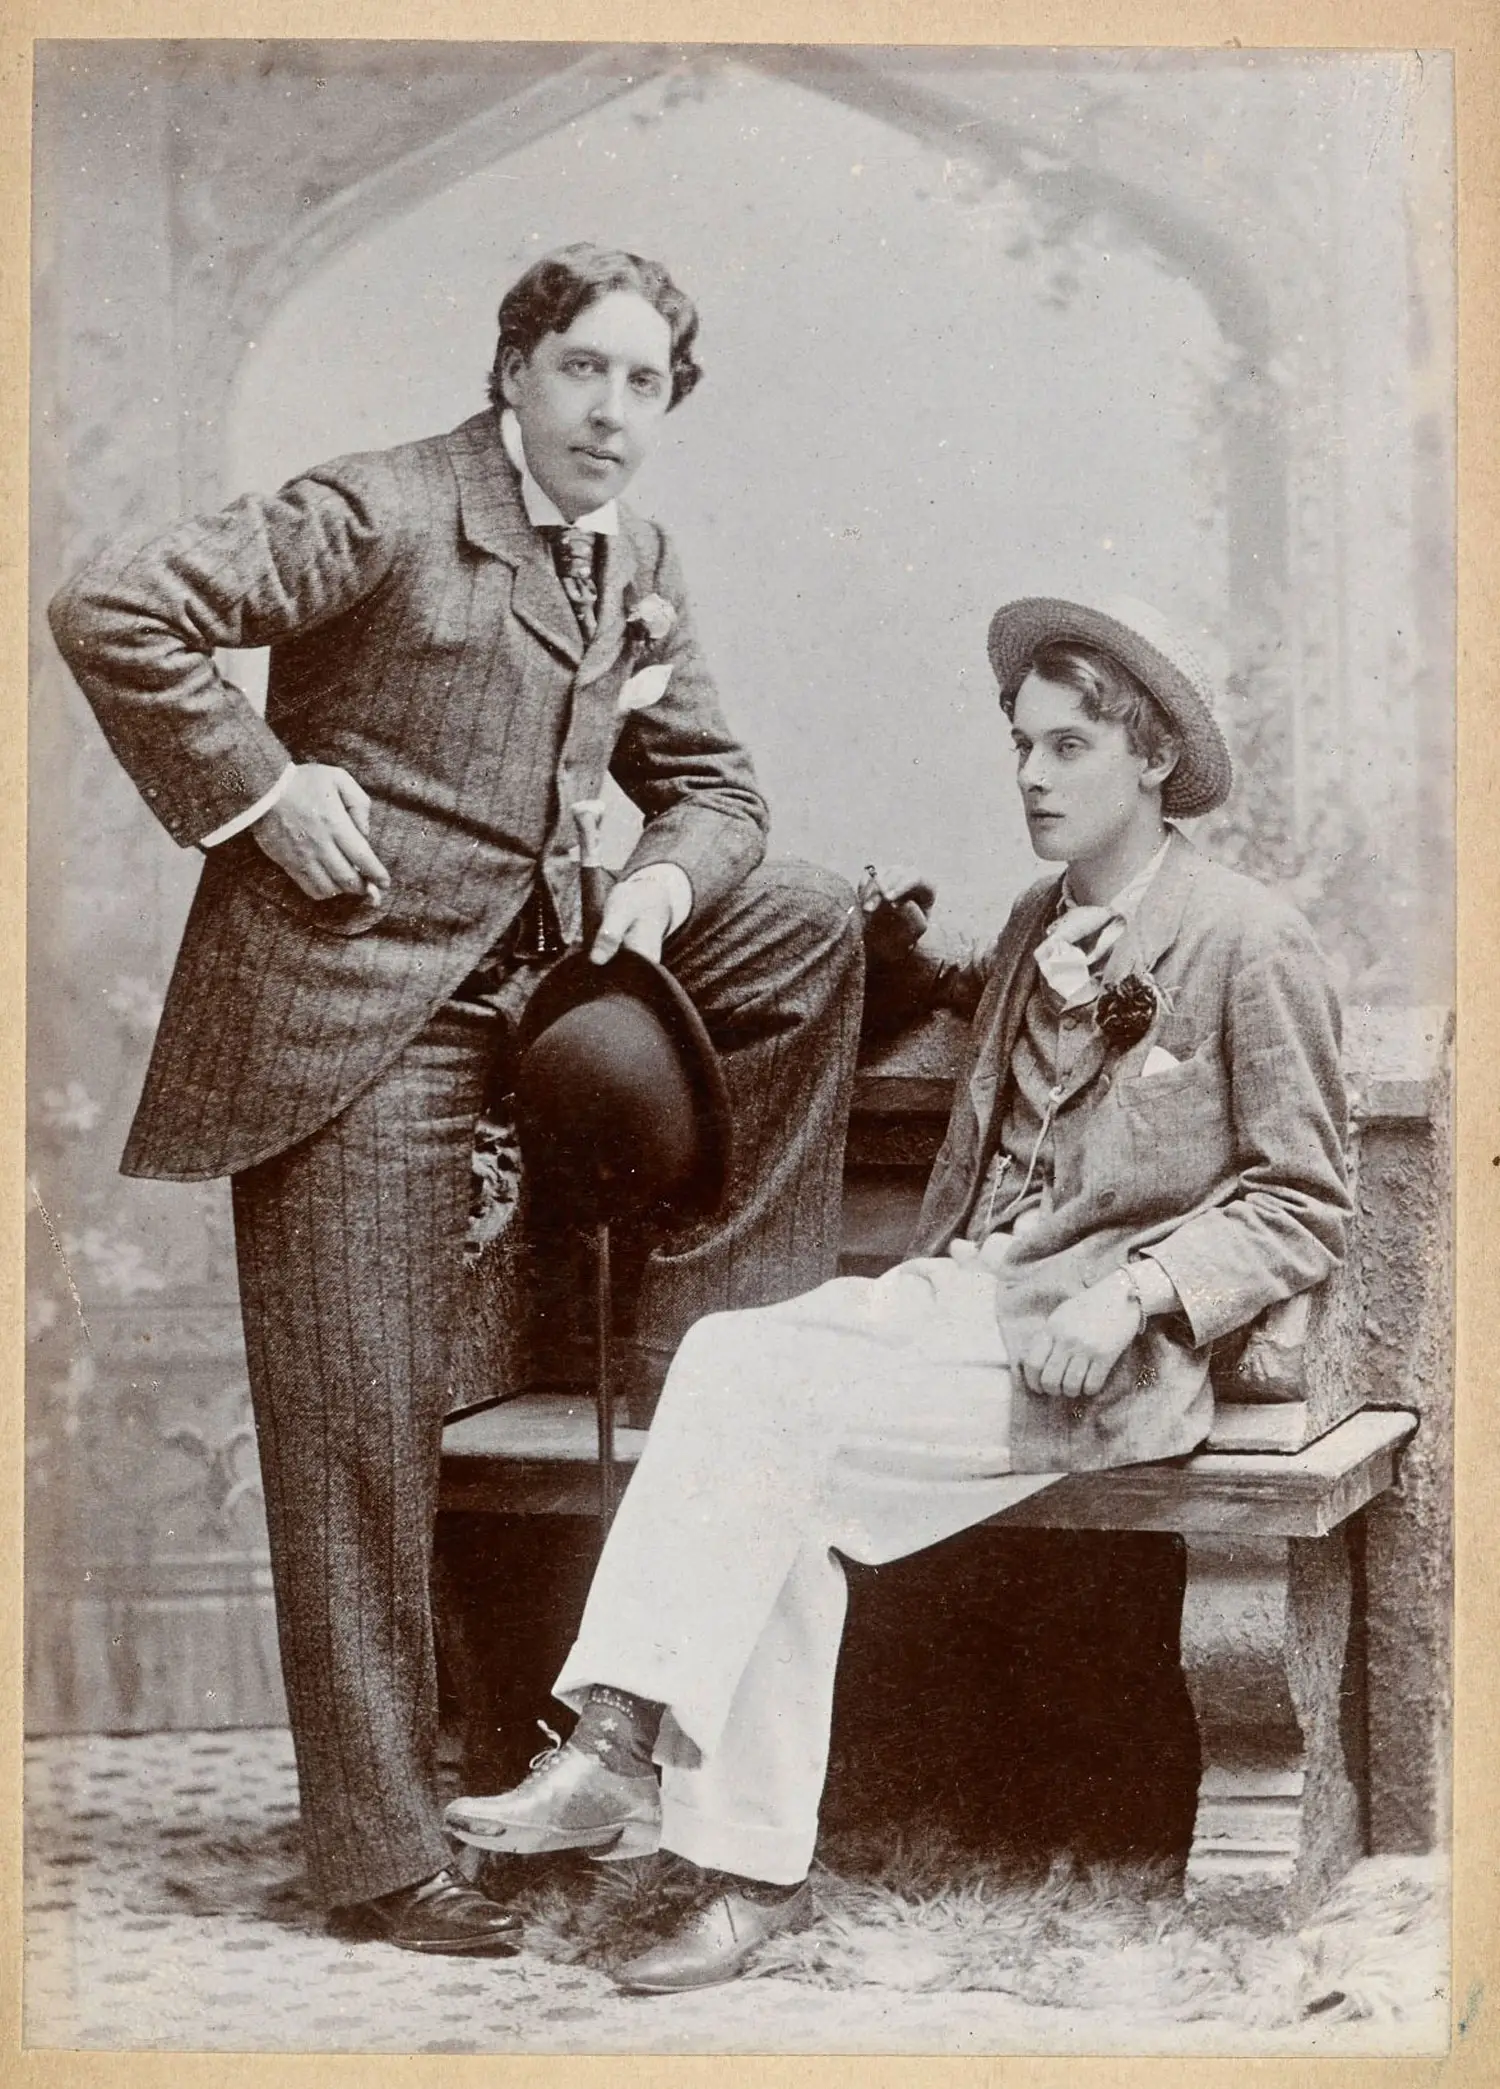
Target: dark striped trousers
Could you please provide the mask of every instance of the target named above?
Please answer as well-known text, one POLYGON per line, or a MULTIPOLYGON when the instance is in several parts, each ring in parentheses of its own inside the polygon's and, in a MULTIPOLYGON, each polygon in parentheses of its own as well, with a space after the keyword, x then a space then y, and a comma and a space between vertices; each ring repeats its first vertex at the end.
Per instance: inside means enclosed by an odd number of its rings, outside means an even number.
MULTIPOLYGON (((436 1676, 430 1583, 441 1435, 465 1282, 462 1248, 470 1195, 470 1152, 499 1018, 466 1002, 447 1003, 376 1082, 317 1134, 234 1178, 233 1194, 243 1320, 267 1511, 284 1681, 297 1757, 307 1866, 314 1891, 329 1906, 361 1901, 422 1879, 449 1860, 435 1793, 436 1676)), ((671 942, 667 960, 698 1006, 723 1060, 735 1120, 736 1168, 725 1218, 648 1266, 638 1319, 641 1340, 669 1349, 703 1312, 791 1297, 832 1274, 838 1241, 843 1150, 859 1024, 862 960, 855 898, 843 881, 810 865, 771 862, 671 942)))

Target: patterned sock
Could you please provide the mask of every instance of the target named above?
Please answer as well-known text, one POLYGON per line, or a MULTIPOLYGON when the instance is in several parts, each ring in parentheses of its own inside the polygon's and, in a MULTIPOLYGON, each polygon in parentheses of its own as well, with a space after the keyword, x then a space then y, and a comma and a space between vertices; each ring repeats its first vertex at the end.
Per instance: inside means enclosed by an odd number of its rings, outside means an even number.
POLYGON ((573 1745, 595 1755, 610 1771, 629 1776, 655 1775, 652 1753, 664 1707, 609 1686, 592 1686, 570 1739, 573 1745))

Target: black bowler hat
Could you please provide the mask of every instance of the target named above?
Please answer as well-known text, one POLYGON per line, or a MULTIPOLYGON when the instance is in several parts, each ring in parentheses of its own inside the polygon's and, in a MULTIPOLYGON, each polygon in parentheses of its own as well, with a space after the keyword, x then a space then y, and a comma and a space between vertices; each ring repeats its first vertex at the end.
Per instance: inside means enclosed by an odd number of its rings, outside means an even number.
POLYGON ((580 950, 564 958, 539 985, 521 1020, 514 1097, 518 1133, 527 1174, 544 1197, 581 1224, 611 1223, 631 1217, 670 1222, 712 1217, 723 1202, 730 1170, 731 1122, 723 1070, 698 1012, 670 971, 623 947, 602 967, 580 950))

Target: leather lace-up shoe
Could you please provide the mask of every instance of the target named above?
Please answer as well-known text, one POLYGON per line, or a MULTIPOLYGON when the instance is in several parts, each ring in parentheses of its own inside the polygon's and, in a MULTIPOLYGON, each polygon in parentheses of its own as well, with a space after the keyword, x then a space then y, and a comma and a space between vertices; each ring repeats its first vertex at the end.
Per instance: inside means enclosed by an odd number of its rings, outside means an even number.
POLYGON ((541 1752, 521 1784, 498 1796, 456 1799, 445 1811, 445 1827, 458 1840, 486 1850, 532 1855, 580 1848, 613 1860, 649 1855, 660 1846, 660 1789, 655 1775, 631 1776, 608 1769, 596 1756, 569 1743, 541 1752))
POLYGON ((361 1903, 331 1911, 328 1926, 335 1935, 354 1940, 380 1939, 407 1950, 434 1955, 508 1957, 521 1950, 522 1926, 519 1917, 485 1897, 458 1874, 446 1868, 416 1885, 361 1903))
POLYGON ((690 1916, 665 1941, 617 1968, 612 1976, 623 1991, 642 1994, 674 1993, 731 1980, 743 1973, 761 1946, 774 1936, 807 1928, 817 1916, 810 1885, 806 1881, 786 1898, 769 1901, 749 1895, 728 1885, 690 1916))

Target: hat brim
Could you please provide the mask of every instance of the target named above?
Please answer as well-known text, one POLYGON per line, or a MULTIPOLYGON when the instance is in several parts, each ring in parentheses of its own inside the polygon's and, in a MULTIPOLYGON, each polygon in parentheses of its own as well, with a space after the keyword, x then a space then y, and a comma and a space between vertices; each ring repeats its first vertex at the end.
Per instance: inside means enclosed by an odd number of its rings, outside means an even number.
POLYGON ((646 1004, 661 1022, 678 1055, 692 1093, 699 1137, 699 1152, 690 1182, 674 1197, 670 1217, 680 1222, 711 1218, 720 1211, 729 1185, 733 1154, 732 1118, 727 1087, 720 1059, 696 1007, 671 971, 624 947, 602 966, 592 962, 585 951, 569 952, 541 981, 521 1017, 517 1042, 521 1053, 573 1008, 625 993, 646 1004))
POLYGON ((1163 813, 1174 818, 1198 817, 1225 803, 1233 784, 1233 768, 1229 752, 1204 690, 1180 665, 1131 626, 1104 611, 1058 598, 1023 598, 997 610, 989 627, 988 655, 1004 700, 1012 698, 1030 671, 1037 652, 1046 645, 1062 642, 1088 644, 1109 653, 1140 681, 1168 715, 1180 744, 1178 760, 1163 788, 1163 813))

